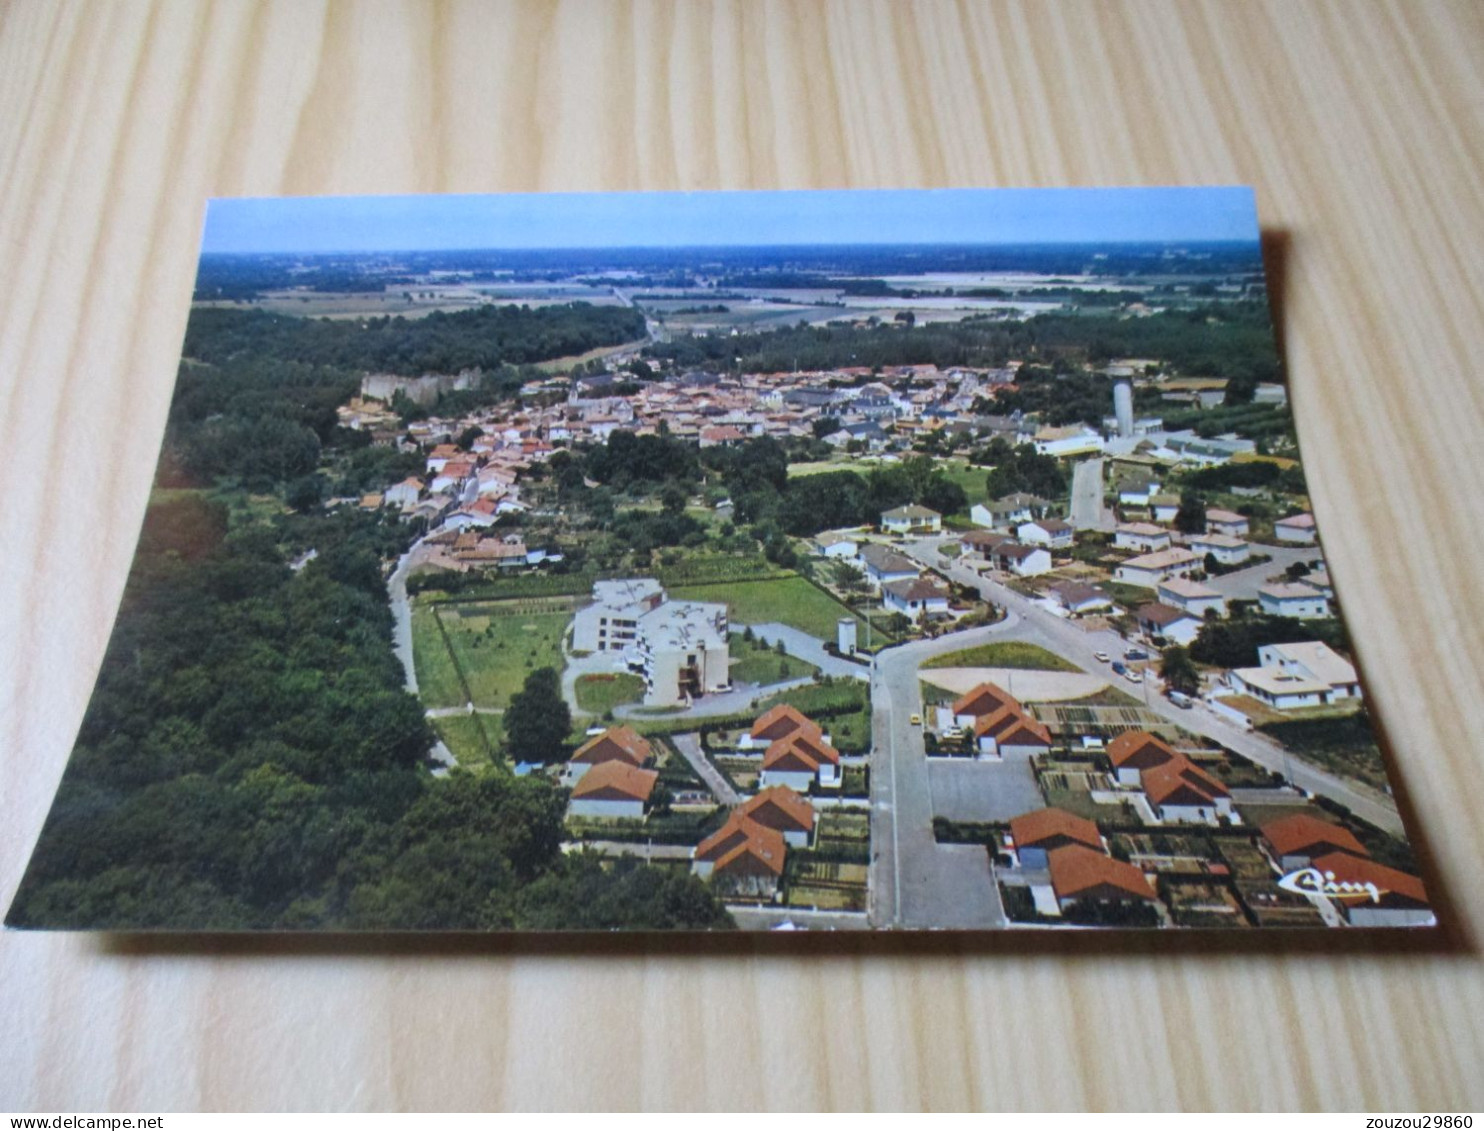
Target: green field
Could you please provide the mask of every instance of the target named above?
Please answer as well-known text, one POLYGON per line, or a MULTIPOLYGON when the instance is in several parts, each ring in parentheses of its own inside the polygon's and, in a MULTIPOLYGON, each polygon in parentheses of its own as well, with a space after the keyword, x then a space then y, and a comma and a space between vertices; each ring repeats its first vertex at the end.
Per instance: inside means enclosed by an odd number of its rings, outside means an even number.
POLYGON ((1013 641, 987 644, 943 655, 924 662, 921 666, 925 668, 986 667, 1064 672, 1081 672, 1081 668, 1036 645, 1013 641))
POLYGON ((737 624, 781 623, 801 630, 823 641, 835 640, 838 620, 846 616, 854 616, 857 621, 860 640, 865 640, 865 625, 853 612, 802 577, 790 576, 774 579, 730 582, 716 585, 691 585, 671 589, 670 596, 676 600, 719 601, 728 604, 730 621, 737 624))
POLYGON ((578 707, 582 710, 597 715, 605 714, 617 706, 639 701, 643 697, 644 685, 641 677, 626 673, 584 675, 576 680, 575 689, 578 707))
POLYGON ((960 460, 939 460, 937 464, 947 478, 956 483, 962 488, 967 496, 970 508, 976 503, 985 500, 987 496, 986 487, 989 469, 985 467, 977 467, 960 460))
POLYGON ((562 668, 561 640, 572 617, 569 602, 478 602, 414 606, 413 623, 414 652, 422 701, 433 707, 463 705, 470 697, 478 708, 504 708, 530 672, 543 667, 562 668), (469 689, 466 697, 460 675, 469 689))
POLYGON ((493 764, 492 755, 498 756, 500 737, 500 725, 498 717, 483 715, 460 715, 428 720, 462 767, 474 769, 487 768, 493 764))
POLYGON ((453 660, 440 631, 435 610, 430 606, 414 603, 412 610, 412 630, 415 667, 419 686, 419 698, 429 707, 463 706, 467 700, 453 660))
POLYGON ((729 676, 733 682, 744 682, 759 685, 765 685, 818 674, 818 669, 807 661, 785 654, 781 655, 759 640, 750 644, 743 640, 740 634, 732 633, 730 640, 731 667, 729 676))

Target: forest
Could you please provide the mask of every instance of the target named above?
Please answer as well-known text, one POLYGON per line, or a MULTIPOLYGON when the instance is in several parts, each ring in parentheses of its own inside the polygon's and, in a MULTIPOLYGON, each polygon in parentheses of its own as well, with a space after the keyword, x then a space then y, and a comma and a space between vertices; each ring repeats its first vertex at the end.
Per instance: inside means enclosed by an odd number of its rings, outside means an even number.
MULTIPOLYGON (((500 772, 431 777, 422 763, 432 738, 417 699, 403 691, 379 563, 388 543, 407 536, 370 515, 324 521, 314 533, 320 554, 297 573, 284 566, 277 533, 260 524, 231 529, 220 505, 189 494, 151 505, 120 616, 61 788, 8 920, 14 926, 138 928, 387 928, 718 927, 729 922, 702 884, 685 874, 603 869, 594 861, 561 855, 564 791, 543 780, 500 772)), ((307 519, 290 519, 302 538, 307 519)))
POLYGON ((412 530, 389 516, 319 508, 317 495, 291 504, 306 477, 342 486, 405 470, 403 458, 337 426, 333 406, 355 388, 355 373, 335 363, 278 357, 294 331, 277 318, 198 310, 191 324, 208 357, 182 366, 161 463, 113 634, 61 786, 6 922, 19 927, 234 929, 644 929, 728 927, 731 919, 702 883, 683 871, 611 863, 561 851, 566 791, 545 779, 516 776, 502 765, 478 776, 458 769, 436 778, 425 761, 434 736, 394 654, 384 571, 412 540, 412 530), (254 508, 228 510, 249 491, 258 492, 254 508))
POLYGON ((1218 375, 1246 383, 1282 380, 1268 309, 1264 302, 1218 304, 1136 318, 1066 313, 1042 314, 1023 321, 1003 321, 974 316, 959 322, 904 326, 898 323, 869 326, 803 326, 734 336, 687 337, 648 346, 648 352, 686 367, 768 372, 816 369, 934 364, 943 369, 957 366, 998 367, 1014 357, 1051 366, 1055 362, 1103 364, 1116 357, 1155 357, 1165 359, 1175 371, 1188 375, 1218 375))
POLYGON ((452 313, 437 311, 415 318, 385 316, 366 319, 308 319, 253 310, 198 308, 191 313, 183 351, 184 358, 220 365, 247 357, 259 362, 271 361, 416 376, 426 373, 457 373, 469 368, 490 369, 580 354, 597 347, 619 345, 645 336, 643 314, 623 307, 577 303, 538 307, 489 305, 452 313))

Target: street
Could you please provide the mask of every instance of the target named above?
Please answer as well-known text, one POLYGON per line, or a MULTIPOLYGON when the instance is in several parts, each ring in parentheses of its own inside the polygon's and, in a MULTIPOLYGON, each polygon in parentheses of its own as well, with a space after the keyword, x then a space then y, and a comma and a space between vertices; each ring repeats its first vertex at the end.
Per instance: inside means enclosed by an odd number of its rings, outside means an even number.
MULTIPOLYGON (((1020 641, 1036 644, 1099 676, 1109 671, 1094 653, 1121 656, 1128 643, 1112 630, 1087 632, 1004 585, 938 555, 938 548, 954 536, 921 539, 900 548, 906 555, 975 590, 1007 611, 1002 622, 890 648, 877 655, 871 669, 873 724, 871 922, 882 927, 999 927, 1006 922, 983 847, 937 844, 932 831, 933 813, 963 819, 1000 820, 1036 805, 1016 771, 995 767, 1004 778, 974 774, 975 764, 955 765, 946 760, 926 758, 921 728, 909 719, 921 710, 919 667, 926 659, 993 641, 1020 641), (1011 796, 996 796, 996 784, 1002 784, 1011 796), (943 792, 935 810, 934 781, 943 792)), ((1341 778, 1307 762, 1261 734, 1241 728, 1199 702, 1191 709, 1179 709, 1160 693, 1151 672, 1139 690, 1149 712, 1282 775, 1295 786, 1343 805, 1358 817, 1393 835, 1403 834, 1395 802, 1379 791, 1341 778)))

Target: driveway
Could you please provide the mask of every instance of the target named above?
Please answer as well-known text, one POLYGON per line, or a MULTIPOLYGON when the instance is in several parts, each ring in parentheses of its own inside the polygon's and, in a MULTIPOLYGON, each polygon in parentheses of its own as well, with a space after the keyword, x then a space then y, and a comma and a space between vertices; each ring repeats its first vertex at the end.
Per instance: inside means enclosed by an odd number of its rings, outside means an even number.
POLYGON ((826 651, 821 641, 809 634, 795 628, 775 623, 754 625, 754 634, 771 646, 781 640, 786 653, 818 666, 823 673, 832 676, 865 680, 869 678, 867 667, 832 655, 826 651))
POLYGON ((1280 575, 1294 562, 1319 562, 1323 560, 1322 550, 1317 546, 1286 547, 1252 543, 1253 552, 1270 556, 1273 560, 1220 576, 1208 577, 1204 584, 1220 593, 1229 600, 1257 600, 1257 589, 1267 584, 1274 575, 1280 575))
POLYGON ((705 783, 717 801, 730 807, 740 804, 743 798, 704 754, 697 734, 690 733, 670 736, 670 741, 685 760, 705 783))
POLYGON ((1069 520, 1076 530, 1112 530, 1115 524, 1105 512, 1103 501, 1103 459, 1089 459, 1074 464, 1069 513, 1069 520))

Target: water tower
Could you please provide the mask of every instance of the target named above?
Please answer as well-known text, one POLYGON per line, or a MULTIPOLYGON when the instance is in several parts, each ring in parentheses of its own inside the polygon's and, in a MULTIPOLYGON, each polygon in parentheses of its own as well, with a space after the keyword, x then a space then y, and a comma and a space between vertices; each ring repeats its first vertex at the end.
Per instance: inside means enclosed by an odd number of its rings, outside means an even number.
POLYGON ((1118 436, 1126 438, 1134 435, 1133 394, 1131 381, 1120 379, 1115 382, 1113 390, 1114 415, 1116 420, 1118 436))

